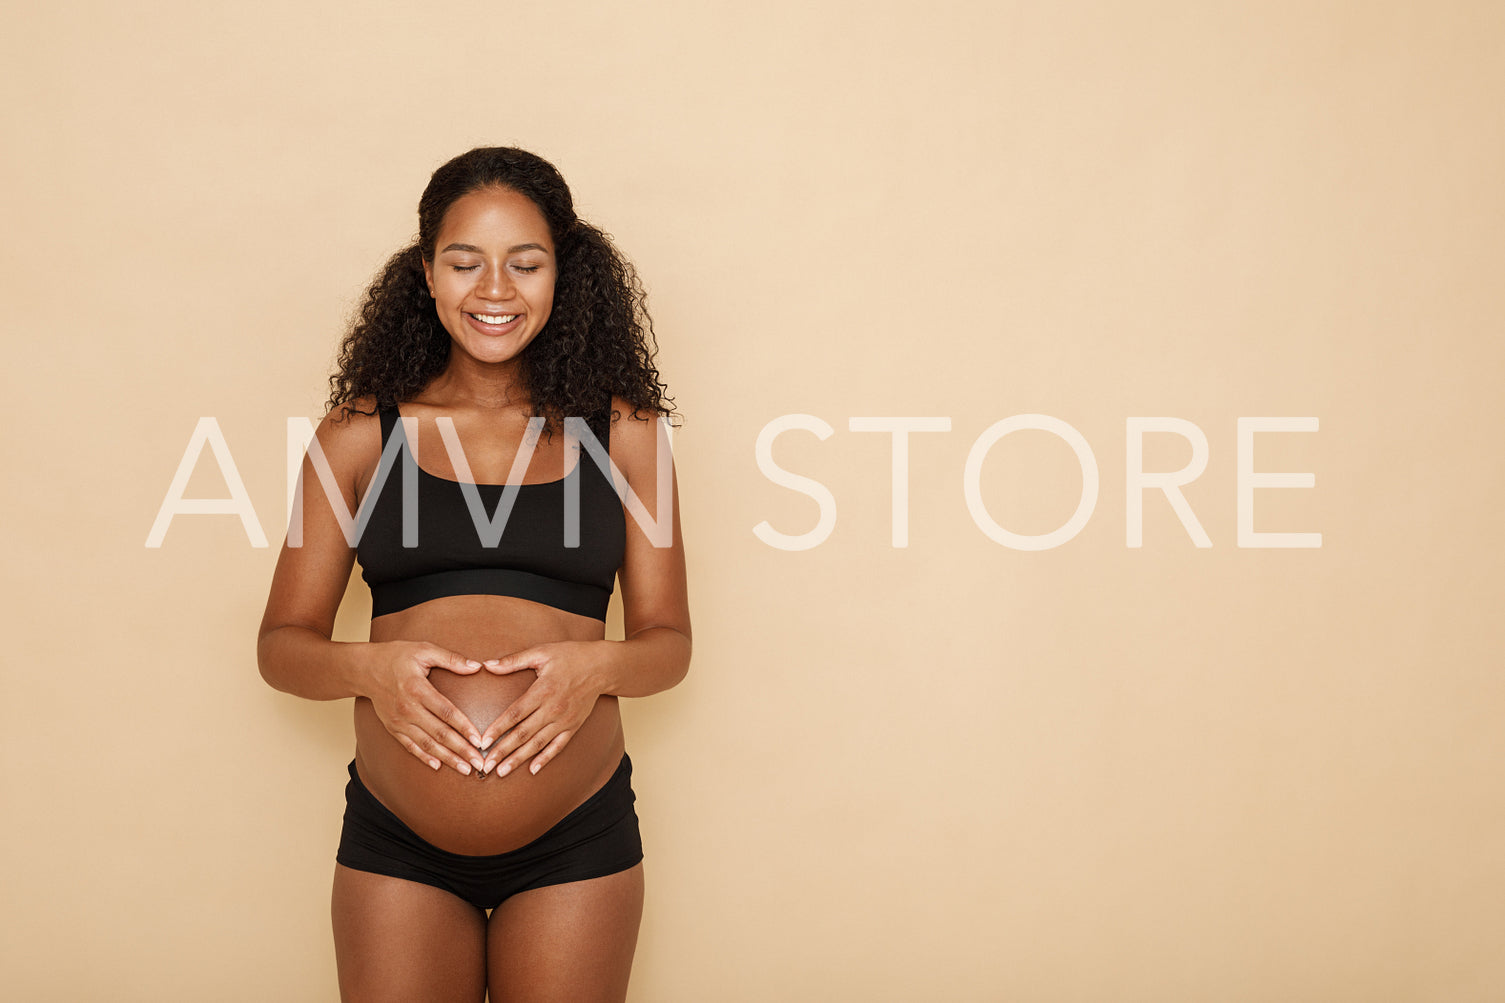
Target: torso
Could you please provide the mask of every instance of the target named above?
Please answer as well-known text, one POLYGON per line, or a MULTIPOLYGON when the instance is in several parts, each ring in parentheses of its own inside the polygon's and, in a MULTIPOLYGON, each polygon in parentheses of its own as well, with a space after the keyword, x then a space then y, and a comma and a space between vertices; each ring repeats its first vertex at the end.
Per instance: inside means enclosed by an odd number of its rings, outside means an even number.
MULTIPOLYGON (((366 698, 355 700, 356 761, 362 780, 375 796, 426 841, 451 852, 479 855, 511 851, 538 837, 608 780, 623 756, 624 741, 616 697, 601 696, 592 713, 561 752, 535 776, 524 765, 503 778, 466 776, 447 766, 435 771, 416 758, 389 734, 366 698)), ((479 662, 552 640, 601 640, 606 634, 603 620, 510 595, 447 595, 373 618, 370 640, 415 640, 433 643, 479 662)), ((526 690, 536 676, 530 669, 499 677, 483 669, 469 677, 434 668, 430 682, 482 731, 526 690)), ((433 420, 436 410, 404 404, 403 415, 419 418, 418 453, 426 481, 457 480, 433 420)), ((455 423, 475 480, 484 487, 505 481, 512 457, 497 454, 490 436, 472 434, 458 417, 455 423)), ((525 488, 555 481, 577 461, 566 456, 562 435, 540 441, 523 480, 525 488)), ((362 479, 362 493, 368 487, 379 457, 372 455, 370 472, 362 479)), ((419 502, 420 550, 426 517, 419 502)), ((484 494, 489 512, 497 493, 484 494)), ((583 453, 578 462, 591 463, 583 453)))

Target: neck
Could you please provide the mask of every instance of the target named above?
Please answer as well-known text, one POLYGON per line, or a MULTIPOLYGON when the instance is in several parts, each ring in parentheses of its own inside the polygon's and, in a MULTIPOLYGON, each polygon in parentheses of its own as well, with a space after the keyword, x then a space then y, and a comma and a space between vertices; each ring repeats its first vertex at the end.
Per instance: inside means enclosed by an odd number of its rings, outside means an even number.
POLYGON ((444 371, 425 388, 424 396, 433 397, 457 403, 467 403, 484 408, 506 409, 529 403, 529 399, 520 379, 518 363, 514 359, 504 363, 483 363, 461 353, 453 352, 444 371))

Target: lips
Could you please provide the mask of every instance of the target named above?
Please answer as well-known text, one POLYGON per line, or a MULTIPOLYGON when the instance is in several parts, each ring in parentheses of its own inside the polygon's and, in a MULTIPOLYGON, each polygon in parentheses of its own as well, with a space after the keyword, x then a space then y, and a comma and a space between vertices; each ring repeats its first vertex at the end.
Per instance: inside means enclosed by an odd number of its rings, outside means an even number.
POLYGON ((466 320, 473 328, 486 334, 495 335, 509 333, 520 325, 522 314, 513 313, 497 314, 481 314, 466 312, 466 320))

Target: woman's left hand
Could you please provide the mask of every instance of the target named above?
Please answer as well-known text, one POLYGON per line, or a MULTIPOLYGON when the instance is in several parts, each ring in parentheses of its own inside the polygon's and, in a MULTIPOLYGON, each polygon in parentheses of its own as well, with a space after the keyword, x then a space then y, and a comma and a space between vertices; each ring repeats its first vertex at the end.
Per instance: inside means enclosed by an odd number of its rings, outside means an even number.
POLYGON ((484 772, 504 776, 533 756, 529 771, 535 774, 561 751, 591 713, 601 692, 599 663, 611 641, 566 641, 541 644, 483 663, 484 669, 500 676, 528 668, 536 672, 536 680, 481 735, 481 748, 485 751, 484 772))

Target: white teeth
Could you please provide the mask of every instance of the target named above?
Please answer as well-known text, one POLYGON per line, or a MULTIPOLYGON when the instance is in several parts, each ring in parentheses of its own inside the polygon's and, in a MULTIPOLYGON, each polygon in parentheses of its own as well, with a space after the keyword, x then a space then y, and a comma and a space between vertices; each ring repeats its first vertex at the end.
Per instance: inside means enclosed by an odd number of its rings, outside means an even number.
POLYGON ((476 318, 484 323, 495 325, 507 323, 515 319, 518 315, 513 314, 509 315, 491 315, 473 314, 476 318))

